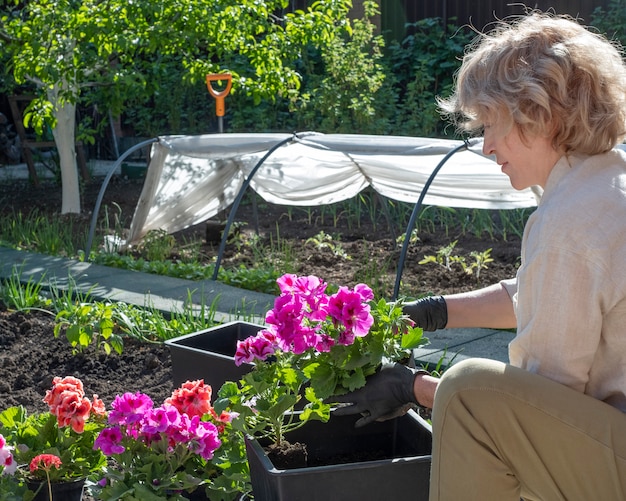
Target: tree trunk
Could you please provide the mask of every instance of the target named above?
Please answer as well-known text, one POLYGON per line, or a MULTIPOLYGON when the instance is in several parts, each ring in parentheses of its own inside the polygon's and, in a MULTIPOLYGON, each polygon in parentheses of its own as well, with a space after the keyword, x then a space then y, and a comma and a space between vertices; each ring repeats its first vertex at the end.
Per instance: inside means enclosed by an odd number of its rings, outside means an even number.
POLYGON ((81 212, 79 181, 75 147, 75 119, 76 113, 75 104, 59 99, 59 88, 56 86, 48 92, 48 99, 52 104, 57 122, 52 131, 58 152, 60 163, 62 190, 62 205, 61 210, 62 214, 81 212))

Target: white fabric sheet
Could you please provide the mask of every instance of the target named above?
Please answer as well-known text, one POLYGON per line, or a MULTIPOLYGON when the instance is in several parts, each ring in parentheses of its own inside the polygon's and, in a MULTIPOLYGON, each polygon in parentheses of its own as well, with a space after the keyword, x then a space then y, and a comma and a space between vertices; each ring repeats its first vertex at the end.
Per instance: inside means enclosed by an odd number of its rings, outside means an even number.
MULTIPOLYGON (((232 205, 249 174, 272 147, 285 142, 268 156, 251 179, 249 186, 267 202, 280 205, 311 206, 330 204, 352 198, 368 186, 389 199, 412 203, 417 202, 428 178, 445 156, 463 142, 424 138, 338 134, 325 135, 316 133, 278 134, 219 134, 195 136, 162 136, 152 145, 151 158, 143 190, 131 226, 127 243, 137 242, 150 230, 160 229, 172 233, 206 220, 232 205)), ((478 140, 467 150, 462 150, 451 156, 436 176, 425 196, 424 204, 452 207, 493 209, 509 209, 537 206, 537 194, 529 189, 521 191, 514 190, 494 160, 481 154, 482 141, 478 140)))

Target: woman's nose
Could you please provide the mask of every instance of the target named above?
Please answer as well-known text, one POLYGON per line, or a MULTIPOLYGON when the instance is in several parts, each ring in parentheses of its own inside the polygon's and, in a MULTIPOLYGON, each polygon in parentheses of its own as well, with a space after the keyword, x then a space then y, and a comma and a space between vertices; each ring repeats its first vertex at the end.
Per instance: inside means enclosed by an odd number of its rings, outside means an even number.
POLYGON ((486 132, 483 135, 483 145, 482 150, 484 155, 492 155, 496 152, 495 151, 493 144, 493 139, 492 141, 491 135, 486 132))

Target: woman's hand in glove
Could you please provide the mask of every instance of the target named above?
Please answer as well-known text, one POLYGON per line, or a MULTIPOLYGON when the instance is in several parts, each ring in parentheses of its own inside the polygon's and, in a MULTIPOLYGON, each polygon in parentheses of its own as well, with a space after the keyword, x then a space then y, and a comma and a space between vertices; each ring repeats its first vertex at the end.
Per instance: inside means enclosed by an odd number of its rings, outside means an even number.
POLYGON ((415 407, 418 403, 414 393, 414 384, 417 374, 429 374, 425 371, 413 369, 398 363, 384 364, 380 371, 374 374, 367 379, 365 386, 345 395, 333 397, 331 401, 346 405, 338 406, 333 413, 337 415, 363 414, 357 422, 355 426, 360 427, 375 421, 382 421, 400 416, 406 413, 410 408, 415 407))

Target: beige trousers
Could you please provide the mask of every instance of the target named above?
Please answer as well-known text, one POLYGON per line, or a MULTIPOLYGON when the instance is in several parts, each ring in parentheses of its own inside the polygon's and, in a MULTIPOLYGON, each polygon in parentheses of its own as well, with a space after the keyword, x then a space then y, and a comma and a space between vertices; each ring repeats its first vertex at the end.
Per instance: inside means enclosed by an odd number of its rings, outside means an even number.
POLYGON ((485 359, 469 359, 457 364, 444 373, 436 393, 432 417, 433 431, 433 449, 430 494, 430 501, 519 501, 521 497, 526 500, 555 501, 626 501, 626 415, 609 405, 543 377, 503 363, 485 359))

